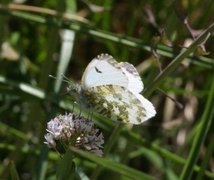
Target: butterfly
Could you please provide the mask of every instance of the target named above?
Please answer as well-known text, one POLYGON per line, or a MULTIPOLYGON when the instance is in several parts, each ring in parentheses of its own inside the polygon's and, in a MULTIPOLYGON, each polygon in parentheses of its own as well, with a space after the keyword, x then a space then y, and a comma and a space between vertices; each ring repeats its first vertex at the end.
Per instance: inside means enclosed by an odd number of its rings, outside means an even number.
POLYGON ((100 54, 91 61, 86 68, 83 74, 80 84, 73 84, 69 89, 75 93, 76 98, 80 105, 86 107, 95 111, 112 120, 116 121, 120 121, 126 123, 136 124, 140 124, 156 115, 156 112, 154 107, 150 101, 145 98, 140 94, 144 88, 143 83, 141 79, 139 74, 133 65, 127 62, 122 62, 118 63, 111 55, 105 54, 100 54))

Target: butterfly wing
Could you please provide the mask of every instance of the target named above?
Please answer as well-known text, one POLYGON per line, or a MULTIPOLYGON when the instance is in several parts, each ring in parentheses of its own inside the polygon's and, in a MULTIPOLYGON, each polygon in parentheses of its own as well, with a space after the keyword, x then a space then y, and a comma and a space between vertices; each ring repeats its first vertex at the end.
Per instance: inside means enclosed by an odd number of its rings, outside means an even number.
POLYGON ((99 113, 111 119, 116 121, 120 121, 133 124, 140 124, 152 117, 155 116, 156 112, 151 102, 150 102, 141 95, 139 94, 135 94, 126 88, 120 86, 112 85, 107 85, 103 86, 98 86, 88 89, 84 92, 88 102, 91 106, 93 108, 99 113))
POLYGON ((127 62, 123 62, 119 63, 113 59, 113 57, 107 54, 101 54, 92 60, 87 67, 84 73, 82 78, 81 91, 81 98, 87 106, 93 108, 98 112, 111 119, 117 121, 121 121, 134 124, 139 124, 145 121, 154 116, 155 116, 156 112, 151 102, 149 101, 140 94, 139 94, 143 89, 143 84, 139 75, 135 67, 127 62))
POLYGON ((82 82, 83 88, 89 88, 97 86, 106 85, 110 85, 110 84, 124 87, 135 93, 140 93, 143 89, 143 84, 141 79, 137 71, 133 65, 127 62, 123 62, 119 63, 113 59, 113 57, 107 54, 103 54, 99 55, 90 62, 85 71, 82 78, 82 82))
POLYGON ((123 62, 119 63, 119 64, 121 68, 121 69, 124 73, 128 79, 128 84, 127 88, 131 91, 135 93, 140 93, 143 89, 143 83, 140 76, 135 67, 131 64, 127 62, 123 62))
POLYGON ((101 54, 92 60, 87 67, 83 75, 82 80, 82 85, 83 89, 87 89, 92 87, 105 85, 109 85, 111 84, 126 87, 128 84, 128 79, 125 75, 118 63, 113 59, 113 57, 107 54, 101 54))

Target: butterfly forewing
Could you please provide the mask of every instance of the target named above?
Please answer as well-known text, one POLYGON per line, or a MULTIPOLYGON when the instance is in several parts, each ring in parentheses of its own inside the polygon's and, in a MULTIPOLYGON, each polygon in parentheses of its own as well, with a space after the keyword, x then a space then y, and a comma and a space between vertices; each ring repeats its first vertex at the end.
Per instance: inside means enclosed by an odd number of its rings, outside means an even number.
POLYGON ((139 74, 136 69, 133 65, 127 62, 123 62, 119 63, 120 66, 122 71, 123 71, 125 75, 128 79, 128 84, 127 88, 131 91, 136 93, 140 93, 143 89, 143 83, 141 79, 139 74))
POLYGON ((128 79, 121 70, 119 66, 117 66, 118 63, 114 60, 112 56, 105 54, 98 56, 91 61, 87 67, 83 75, 82 80, 82 85, 85 89, 97 86, 114 84, 115 85, 121 86, 125 87, 128 86, 128 79))

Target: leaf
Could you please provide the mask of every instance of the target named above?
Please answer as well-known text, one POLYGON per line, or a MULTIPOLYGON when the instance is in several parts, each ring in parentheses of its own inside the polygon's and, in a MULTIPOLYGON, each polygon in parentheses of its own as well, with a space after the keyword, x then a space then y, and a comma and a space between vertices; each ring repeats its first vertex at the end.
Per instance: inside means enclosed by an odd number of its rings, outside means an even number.
POLYGON ((10 169, 11 180, 19 180, 20 179, 17 172, 16 167, 13 161, 10 161, 9 167, 10 169))
POLYGON ((88 152, 83 151, 73 147, 72 146, 71 150, 79 155, 96 163, 99 165, 101 165, 106 168, 116 172, 117 173, 119 173, 132 179, 139 180, 152 180, 155 178, 147 174, 134 169, 119 163, 108 160, 109 159, 99 157, 92 154, 88 152))
POLYGON ((70 179, 68 180, 76 179, 75 165, 73 161, 74 156, 73 156, 72 152, 68 150, 59 162, 57 169, 56 176, 58 180, 59 180, 70 179))

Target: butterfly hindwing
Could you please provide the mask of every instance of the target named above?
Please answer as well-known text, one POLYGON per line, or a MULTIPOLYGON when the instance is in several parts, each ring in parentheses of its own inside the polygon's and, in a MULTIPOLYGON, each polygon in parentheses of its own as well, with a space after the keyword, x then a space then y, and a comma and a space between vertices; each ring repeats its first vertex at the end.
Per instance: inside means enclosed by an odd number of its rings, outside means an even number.
POLYGON ((107 117, 113 120, 117 121, 121 121, 126 123, 139 124, 145 121, 153 116, 154 110, 154 108, 152 104, 147 100, 140 95, 137 95, 137 96, 127 89, 123 87, 114 85, 107 85, 103 86, 99 86, 93 87, 85 91, 84 93, 87 99, 87 101, 91 106, 94 109, 98 112, 107 117))

